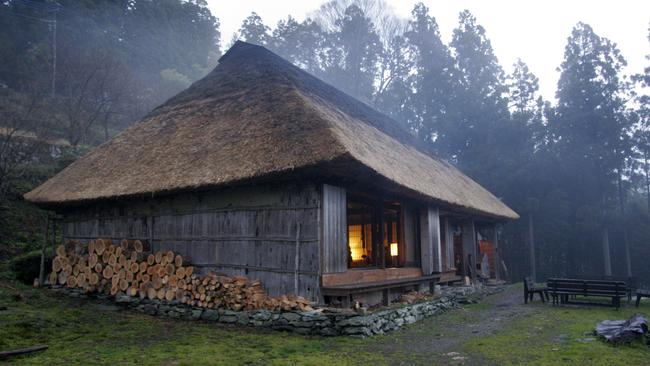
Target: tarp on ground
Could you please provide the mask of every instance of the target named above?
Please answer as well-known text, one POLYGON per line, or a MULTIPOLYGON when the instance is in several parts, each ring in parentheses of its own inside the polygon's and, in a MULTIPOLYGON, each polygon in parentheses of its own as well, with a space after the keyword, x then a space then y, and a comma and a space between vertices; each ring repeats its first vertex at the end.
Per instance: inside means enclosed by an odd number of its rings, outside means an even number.
POLYGON ((605 338, 608 342, 617 343, 627 343, 631 342, 636 338, 642 336, 649 331, 646 317, 643 315, 637 314, 626 320, 605 320, 597 324, 596 331, 597 335, 605 338))

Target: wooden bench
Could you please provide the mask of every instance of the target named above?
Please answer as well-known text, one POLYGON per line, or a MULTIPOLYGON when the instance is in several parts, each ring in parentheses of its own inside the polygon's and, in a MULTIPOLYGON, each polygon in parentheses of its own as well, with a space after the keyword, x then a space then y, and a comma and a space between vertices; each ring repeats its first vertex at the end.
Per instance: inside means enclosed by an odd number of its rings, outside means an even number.
POLYGON ((412 278, 387 280, 383 281, 368 282, 322 287, 321 292, 323 296, 338 297, 343 297, 342 307, 350 307, 350 295, 378 291, 382 291, 382 301, 384 305, 389 305, 389 289, 425 284, 429 284, 430 290, 433 294, 433 288, 435 284, 441 277, 437 274, 412 278))
POLYGON ((548 288, 546 287, 536 285, 533 280, 529 277, 524 277, 524 300, 527 305, 528 300, 532 301, 535 293, 538 293, 543 303, 549 298, 548 293, 548 288))
POLYGON ((642 297, 650 298, 650 290, 644 289, 637 289, 636 292, 636 301, 635 306, 638 307, 639 307, 640 303, 642 297))
POLYGON ((629 304, 632 300, 632 298, 637 288, 637 278, 633 276, 630 277, 626 276, 608 276, 602 275, 598 276, 590 275, 575 275, 569 274, 568 278, 576 279, 595 280, 620 281, 626 282, 627 286, 627 300, 629 304))
POLYGON ((611 305, 618 309, 620 306, 620 299, 627 296, 627 284, 623 281, 599 280, 567 279, 561 278, 552 278, 547 280, 548 291, 553 298, 553 305, 560 304, 577 303, 579 302, 569 302, 569 296, 602 297, 608 297, 612 299, 611 305))

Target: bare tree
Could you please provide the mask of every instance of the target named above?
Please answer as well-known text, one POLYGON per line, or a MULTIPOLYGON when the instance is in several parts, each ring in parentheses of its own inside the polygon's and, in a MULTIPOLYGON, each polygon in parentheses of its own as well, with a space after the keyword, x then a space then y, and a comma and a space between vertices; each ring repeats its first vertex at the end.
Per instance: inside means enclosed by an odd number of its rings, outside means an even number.
POLYGON ((86 141, 92 128, 101 123, 106 140, 109 136, 109 126, 112 120, 125 114, 124 102, 128 100, 131 89, 128 68, 109 53, 104 51, 93 51, 86 55, 81 55, 70 52, 65 52, 67 59, 62 60, 58 79, 59 93, 56 98, 57 111, 54 116, 60 127, 64 129, 66 137, 73 148, 77 148, 80 143, 93 141, 86 141))
POLYGON ((0 201, 4 200, 11 186, 12 181, 21 178, 25 173, 25 169, 20 169, 21 165, 34 161, 38 156, 37 151, 47 148, 49 127, 43 113, 46 99, 44 93, 18 93, 8 89, 0 90, 0 201))

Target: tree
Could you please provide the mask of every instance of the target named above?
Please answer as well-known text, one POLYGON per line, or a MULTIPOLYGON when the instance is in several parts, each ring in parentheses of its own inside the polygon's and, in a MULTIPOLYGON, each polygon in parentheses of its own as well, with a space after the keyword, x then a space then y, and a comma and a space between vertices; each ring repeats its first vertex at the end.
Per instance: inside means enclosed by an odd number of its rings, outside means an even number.
MULTIPOLYGON (((97 142, 93 140, 92 128, 99 124, 103 127, 104 139, 108 138, 108 131, 110 120, 120 114, 123 102, 130 100, 130 91, 128 87, 130 77, 128 68, 108 52, 99 50, 80 54, 62 60, 62 66, 59 70, 58 79, 59 91, 54 101, 57 111, 53 115, 59 126, 65 131, 64 135, 74 149, 82 143, 93 145, 97 142)), ((64 54, 68 56, 72 56, 72 52, 64 54)))
POLYGON ((270 28, 264 24, 261 17, 257 13, 253 12, 243 21, 239 30, 240 38, 247 42, 265 46, 268 41, 270 28))
POLYGON ((543 114, 544 104, 539 92, 538 78, 531 73, 527 65, 519 59, 513 66, 513 73, 508 77, 509 101, 511 116, 510 120, 504 123, 499 133, 503 138, 496 139, 498 146, 494 146, 499 153, 502 176, 502 183, 499 191, 504 193, 515 209, 527 216, 527 239, 529 247, 530 263, 530 275, 534 280, 539 278, 536 270, 537 258, 536 254, 538 246, 535 241, 535 217, 541 214, 540 209, 540 198, 546 194, 539 184, 539 160, 544 156, 539 147, 543 144, 544 138, 543 114))
MULTIPOLYGON (((622 159, 629 144, 630 120, 626 114, 625 101, 630 88, 620 77, 621 68, 627 64, 614 43, 597 35, 588 24, 579 23, 574 27, 565 49, 564 60, 559 69, 561 74, 557 92, 558 104, 555 118, 552 125, 553 138, 564 165, 563 185, 569 190, 572 201, 576 224, 583 232, 574 238, 576 245, 585 244, 584 238, 590 236, 583 231, 594 231, 599 227, 603 251, 604 270, 607 275, 611 275, 611 264, 609 242, 609 223, 612 219, 611 210, 616 198, 616 182, 625 163, 622 159), (599 224, 593 225, 593 220, 599 224)), ((579 251, 573 255, 577 261, 579 251)))
MULTIPOLYGON (((644 187, 646 192, 647 208, 648 212, 650 212, 650 149, 650 92, 647 91, 650 89, 650 66, 645 68, 643 73, 634 75, 633 79, 643 92, 638 94, 636 100, 638 107, 637 113, 639 120, 639 124, 635 136, 635 148, 640 152, 642 163, 644 187)), ((648 39, 650 42, 650 26, 648 32, 648 39)), ((650 55, 646 55, 646 59, 650 60, 650 55)))
MULTIPOLYGON (((411 108, 413 108, 413 120, 409 121, 411 128, 417 132, 419 137, 424 141, 432 144, 452 121, 450 116, 454 97, 454 79, 457 75, 453 59, 447 46, 442 42, 437 22, 428 12, 428 8, 423 3, 417 3, 412 12, 412 18, 408 24, 408 30, 405 34, 410 52, 414 60, 414 71, 410 79, 410 86, 413 92, 409 100, 411 108)), ((443 140, 446 136, 440 136, 443 140)))
POLYGON ((275 52, 295 64, 314 74, 320 73, 320 59, 326 46, 326 36, 323 31, 317 23, 311 19, 307 19, 300 24, 290 16, 285 20, 279 21, 269 41, 268 46, 275 52))
POLYGON ((9 89, 2 89, 0 93, 0 117, 2 121, 2 127, 0 127, 0 202, 4 202, 13 182, 21 178, 25 171, 19 167, 32 161, 47 144, 48 138, 48 127, 44 113, 47 96, 29 93, 17 93, 9 89))
POLYGON ((371 101, 374 91, 374 84, 378 66, 378 62, 381 51, 381 44, 372 22, 357 5, 351 5, 346 10, 343 17, 336 22, 337 31, 330 35, 332 42, 336 44, 338 49, 332 48, 327 57, 327 65, 324 71, 328 78, 335 86, 364 101, 371 101))
POLYGON ((494 158, 495 137, 505 121, 509 118, 506 99, 505 75, 494 53, 490 42, 483 27, 477 24, 476 19, 469 11, 465 10, 459 15, 459 26, 454 30, 451 45, 454 52, 456 69, 459 73, 454 94, 454 111, 449 123, 441 128, 439 148, 446 156, 455 161, 471 176, 484 176, 482 182, 489 188, 493 187, 497 178, 494 174, 498 159, 494 158))

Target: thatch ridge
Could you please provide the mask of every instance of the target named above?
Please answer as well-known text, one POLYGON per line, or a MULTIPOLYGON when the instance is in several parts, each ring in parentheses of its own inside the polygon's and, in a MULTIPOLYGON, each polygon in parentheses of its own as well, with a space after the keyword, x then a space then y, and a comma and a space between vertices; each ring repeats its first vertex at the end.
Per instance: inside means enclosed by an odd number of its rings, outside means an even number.
POLYGON ((517 218, 517 214, 490 193, 453 166, 437 158, 399 123, 300 69, 262 47, 238 41, 220 60, 220 64, 209 74, 163 104, 137 123, 95 149, 25 196, 27 200, 42 204, 58 204, 219 186, 339 160, 345 157, 367 167, 401 187, 417 192, 434 200, 483 214, 504 218, 517 218))

